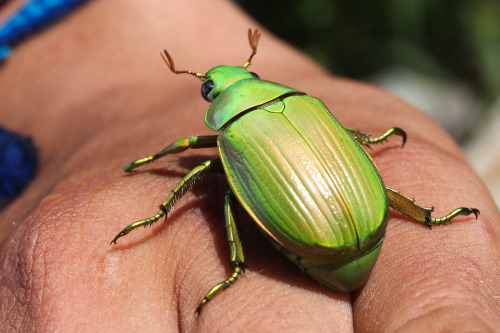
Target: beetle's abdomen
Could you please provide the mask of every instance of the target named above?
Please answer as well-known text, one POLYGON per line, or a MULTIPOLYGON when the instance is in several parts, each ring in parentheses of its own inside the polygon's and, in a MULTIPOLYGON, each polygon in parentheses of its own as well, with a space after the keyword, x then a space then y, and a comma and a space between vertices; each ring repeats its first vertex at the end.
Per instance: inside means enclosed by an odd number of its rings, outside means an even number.
POLYGON ((256 221, 278 244, 302 258, 330 261, 337 253, 343 261, 376 245, 384 235, 388 209, 384 185, 371 159, 363 149, 343 128, 318 99, 307 96, 291 96, 284 100, 247 113, 230 124, 219 136, 220 153, 230 185, 241 204, 256 221))

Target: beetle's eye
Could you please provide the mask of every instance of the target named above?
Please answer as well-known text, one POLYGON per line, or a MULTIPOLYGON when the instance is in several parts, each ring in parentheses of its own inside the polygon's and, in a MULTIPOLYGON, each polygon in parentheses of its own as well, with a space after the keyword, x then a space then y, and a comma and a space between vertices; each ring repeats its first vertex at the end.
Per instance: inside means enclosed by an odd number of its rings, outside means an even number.
POLYGON ((254 72, 250 72, 250 74, 254 76, 254 78, 259 79, 261 78, 254 72))
POLYGON ((201 93, 204 99, 210 102, 210 101, 208 98, 208 94, 213 90, 214 86, 214 82, 211 80, 206 80, 202 85, 201 89, 201 93))

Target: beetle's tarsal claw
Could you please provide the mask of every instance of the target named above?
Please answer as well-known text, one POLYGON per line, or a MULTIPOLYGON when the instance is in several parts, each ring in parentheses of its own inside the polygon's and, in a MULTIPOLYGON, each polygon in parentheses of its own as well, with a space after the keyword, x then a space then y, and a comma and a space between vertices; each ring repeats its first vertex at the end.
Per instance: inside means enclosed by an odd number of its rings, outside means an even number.
POLYGON ((114 238, 110 243, 111 246, 113 243, 116 244, 117 240, 121 235, 119 233, 118 235, 114 237, 114 238))
POLYGON ((474 214, 476 219, 478 218, 479 214, 479 210, 475 208, 461 207, 459 207, 450 213, 442 217, 435 218, 431 216, 429 220, 426 219, 426 223, 433 224, 431 225, 443 224, 449 222, 459 215, 467 216, 473 214, 474 214))
POLYGON ((394 134, 402 137, 403 142, 402 147, 405 145, 407 136, 405 131, 400 128, 396 127, 391 128, 385 132, 385 133, 378 137, 371 138, 369 134, 358 132, 360 131, 355 129, 344 127, 354 138, 357 142, 366 147, 370 149, 370 144, 374 144, 383 143, 388 140, 388 137, 394 134))
POLYGON ((225 289, 230 286, 237 280, 239 276, 242 271, 242 267, 235 267, 233 273, 230 277, 211 288, 200 303, 198 307, 194 312, 200 314, 201 310, 202 307, 209 301, 219 292, 225 289))
POLYGON ((459 214, 463 215, 468 216, 466 215, 474 214, 476 220, 477 220, 480 214, 480 212, 479 210, 475 208, 461 207, 459 213, 457 213, 457 215, 459 214))
POLYGON ((117 240, 123 236, 126 235, 126 232, 122 231, 119 233, 118 233, 110 243, 110 245, 114 244, 112 243, 117 244, 117 240))
POLYGON ((205 303, 206 303, 205 299, 203 299, 195 310, 194 313, 196 315, 200 315, 201 313, 202 308, 205 303))
POLYGON ((407 140, 407 135, 405 131, 401 129, 398 129, 402 132, 400 134, 402 137, 402 149, 405 145, 407 140))
POLYGON ((432 231, 431 218, 430 213, 426 218, 426 222, 425 220, 424 225, 428 227, 430 231, 431 229, 432 231))

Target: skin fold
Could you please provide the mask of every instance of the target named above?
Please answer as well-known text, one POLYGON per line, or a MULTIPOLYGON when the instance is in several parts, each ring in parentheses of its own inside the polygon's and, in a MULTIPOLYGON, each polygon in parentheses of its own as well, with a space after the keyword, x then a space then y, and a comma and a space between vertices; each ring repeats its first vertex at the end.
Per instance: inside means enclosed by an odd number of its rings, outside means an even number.
POLYGON ((0 67, 0 120, 4 127, 32 136, 40 151, 40 165, 34 182, 0 216, 0 332, 96 331, 121 332, 154 331, 286 331, 337 332, 492 331, 500 326, 500 299, 499 212, 483 183, 468 165, 458 145, 428 117, 401 100, 378 88, 332 76, 305 56, 271 35, 232 3, 224 1, 95 0, 54 26, 17 47, 6 63, 0 67), (174 75, 164 64, 159 53, 166 47, 178 68, 204 72, 216 65, 242 65, 250 53, 246 33, 249 28, 258 28, 263 34, 250 69, 262 78, 291 86, 321 99, 343 125, 375 136, 396 125, 409 133, 404 149, 396 136, 370 150, 386 185, 416 199, 422 206, 433 206, 438 217, 459 206, 476 207, 482 212, 477 221, 471 216, 457 218, 451 223, 429 229, 392 210, 380 257, 367 283, 353 294, 338 294, 308 278, 274 248, 250 220, 242 217, 240 232, 249 270, 231 287, 210 300, 199 316, 192 313, 208 289, 231 274, 222 207, 227 185, 222 175, 206 175, 176 206, 167 221, 136 230, 112 246, 108 244, 124 226, 155 213, 172 188, 192 168, 217 154, 215 149, 194 150, 161 159, 128 175, 122 171, 123 166, 135 159, 154 153, 178 138, 216 134, 204 126, 204 111, 208 105, 199 94, 200 81, 188 75, 174 75))

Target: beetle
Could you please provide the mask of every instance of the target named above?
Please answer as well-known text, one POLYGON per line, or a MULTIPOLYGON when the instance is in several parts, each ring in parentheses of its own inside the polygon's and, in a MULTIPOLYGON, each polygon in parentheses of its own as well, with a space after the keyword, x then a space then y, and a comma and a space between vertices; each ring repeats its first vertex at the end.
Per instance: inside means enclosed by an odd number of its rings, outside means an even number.
POLYGON ((136 228, 154 223, 167 214, 181 197, 203 174, 222 171, 226 176, 230 189, 225 196, 225 222, 230 251, 230 264, 233 269, 232 275, 209 290, 194 312, 199 313, 204 305, 220 291, 232 285, 245 268, 245 260, 234 216, 236 205, 240 205, 275 245, 306 274, 320 283, 338 292, 348 292, 359 288, 367 279, 378 257, 385 235, 390 207, 429 227, 448 222, 457 216, 473 214, 478 218, 479 209, 461 207, 440 218, 431 217, 432 208, 421 207, 415 201, 392 189, 385 187, 375 164, 364 148, 382 142, 392 135, 399 135, 405 145, 406 133, 398 127, 391 128, 379 137, 373 138, 368 134, 341 125, 320 100, 288 86, 260 79, 256 74, 247 70, 256 51, 260 33, 249 29, 248 36, 252 52, 243 66, 217 66, 204 73, 176 69, 172 58, 166 50, 161 56, 174 74, 190 74, 202 80, 201 94, 210 104, 205 113, 205 125, 220 134, 179 139, 155 154, 130 162, 123 170, 127 172, 166 155, 180 153, 188 149, 217 147, 219 156, 209 160, 194 168, 179 182, 154 216, 132 223, 114 237, 112 244, 136 228))

